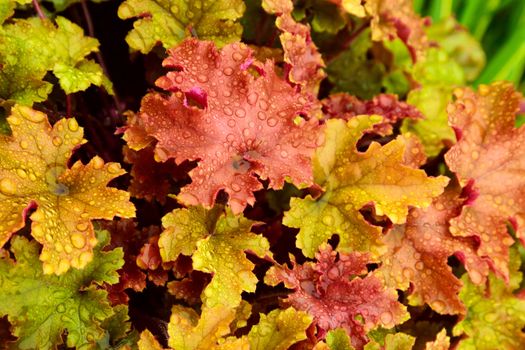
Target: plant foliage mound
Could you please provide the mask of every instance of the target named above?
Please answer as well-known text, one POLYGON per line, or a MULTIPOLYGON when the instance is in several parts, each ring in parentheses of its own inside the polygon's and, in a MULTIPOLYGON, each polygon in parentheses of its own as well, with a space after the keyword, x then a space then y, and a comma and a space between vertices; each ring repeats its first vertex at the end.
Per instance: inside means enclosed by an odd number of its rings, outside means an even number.
POLYGON ((0 349, 231 350, 366 350, 525 349, 525 248, 525 131, 524 127, 525 3, 519 0, 478 1, 344 0, 3 0, 0 4, 0 349))

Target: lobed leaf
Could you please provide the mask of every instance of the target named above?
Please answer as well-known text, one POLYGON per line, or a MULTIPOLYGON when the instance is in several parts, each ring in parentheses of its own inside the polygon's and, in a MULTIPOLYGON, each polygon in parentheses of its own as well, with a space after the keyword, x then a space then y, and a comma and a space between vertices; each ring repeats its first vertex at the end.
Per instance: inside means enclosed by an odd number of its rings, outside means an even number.
POLYGON ((44 246, 40 255, 45 275, 52 273, 59 275, 69 270, 71 266, 80 269, 86 266, 93 259, 93 248, 97 242, 91 221, 93 219, 110 219, 115 216, 126 217, 134 216, 135 210, 127 192, 105 186, 109 181, 125 172, 118 163, 106 163, 99 157, 95 157, 85 166, 79 160, 69 169, 67 163, 74 149, 84 143, 82 129, 74 119, 62 119, 51 127, 45 114, 23 106, 14 106, 8 119, 12 132, 12 136, 0 136, 0 246, 4 245, 14 232, 23 227, 28 210, 37 207, 30 217, 32 221, 31 235, 44 246))
POLYGON ((272 266, 265 276, 265 284, 275 285, 283 281, 286 288, 294 289, 292 293, 284 300, 298 310, 302 310, 313 316, 314 322, 317 326, 320 338, 324 338, 326 332, 333 329, 344 328, 350 336, 352 344, 355 348, 360 349, 368 342, 367 332, 379 325, 390 328, 406 319, 407 315, 404 307, 397 300, 397 295, 394 290, 385 288, 380 280, 372 275, 358 277, 367 273, 366 265, 369 261, 369 254, 354 252, 350 254, 339 253, 338 257, 329 245, 324 245, 316 255, 317 263, 309 262, 299 265, 294 262, 292 270, 285 266, 272 266))
POLYGON ((8 315, 14 335, 18 337, 15 345, 20 349, 55 349, 57 345, 62 343, 62 335, 67 329, 67 347, 94 349, 97 341, 104 336, 103 323, 116 313, 107 300, 107 293, 96 286, 104 283, 113 284, 118 282, 117 270, 123 265, 123 253, 120 248, 107 252, 101 251, 109 241, 108 232, 100 231, 97 236, 100 242, 95 250, 95 259, 82 270, 71 270, 61 276, 47 275, 43 274, 41 264, 38 260, 39 245, 34 241, 29 241, 23 237, 14 237, 10 244, 16 262, 7 257, 0 258, 0 315, 8 315))
POLYGON ((373 141, 365 152, 359 152, 356 147, 357 142, 365 131, 369 130, 383 118, 377 116, 357 116, 346 122, 334 119, 327 121, 326 140, 325 145, 317 149, 313 162, 315 182, 324 188, 324 192, 319 198, 315 199, 309 195, 304 199, 296 198, 291 199, 290 210, 284 215, 283 224, 300 229, 297 238, 297 245, 306 257, 312 257, 320 245, 325 242, 334 234, 338 234, 341 239, 337 249, 342 252, 356 251, 370 251, 374 257, 379 255, 384 248, 380 240, 381 228, 368 223, 359 211, 366 205, 372 204, 377 215, 386 215, 393 223, 400 224, 405 222, 409 207, 425 207, 430 205, 432 198, 439 195, 448 181, 446 177, 429 178, 423 171, 407 167, 403 159, 404 153, 404 138, 399 138, 383 146, 373 141))
POLYGON ((473 239, 453 236, 449 233, 448 226, 449 220, 459 215, 464 199, 460 197, 460 187, 451 187, 443 194, 435 199, 429 208, 423 209, 412 209, 405 225, 396 226, 383 239, 388 249, 386 254, 382 258, 383 264, 377 271, 378 275, 383 277, 387 286, 403 290, 410 290, 408 298, 410 304, 419 305, 426 303, 437 312, 443 314, 465 314, 466 310, 458 295, 462 284, 454 275, 451 268, 447 263, 448 257, 455 254, 466 266, 472 279, 479 283, 488 270, 488 263, 476 255, 477 244, 473 239))
POLYGON ((92 84, 98 86, 104 86, 108 92, 112 93, 111 83, 104 75, 101 67, 93 61, 86 59, 87 54, 98 51, 99 44, 96 39, 84 36, 81 28, 64 17, 57 17, 54 24, 48 19, 43 20, 39 18, 17 19, 12 23, 0 26, 0 63, 2 67, 0 74, 0 98, 13 102, 28 105, 46 100, 47 96, 51 91, 52 84, 44 80, 46 73, 51 70, 57 78, 62 89, 68 94, 87 89, 92 84), (38 55, 34 50, 38 46, 38 55))
POLYGON ((165 230, 160 237, 159 242, 160 253, 164 261, 173 261, 181 254, 192 255, 194 269, 213 274, 213 278, 203 292, 203 301, 206 306, 213 307, 220 305, 235 307, 241 302, 241 295, 242 291, 254 292, 258 279, 252 272, 254 265, 246 258, 245 251, 248 251, 260 257, 271 256, 268 241, 262 236, 250 232, 251 227, 256 223, 241 216, 234 216, 228 208, 224 214, 219 206, 211 210, 206 210, 201 207, 191 207, 187 209, 177 209, 163 217, 163 224, 165 230))
POLYGON ((179 163, 185 160, 199 160, 197 168, 189 172, 193 182, 183 188, 177 198, 186 204, 212 206, 219 191, 224 190, 229 196, 229 203, 235 213, 239 213, 249 204, 253 204, 255 200, 253 192, 262 188, 259 179, 268 179, 270 188, 281 189, 287 179, 298 185, 310 185, 312 181, 310 158, 316 145, 321 142, 319 125, 315 117, 307 120, 298 117, 303 114, 307 117, 311 104, 307 95, 298 92, 275 74, 273 62, 268 61, 263 65, 253 60, 251 50, 243 44, 231 44, 218 51, 212 42, 201 42, 191 38, 169 52, 170 56, 162 64, 175 69, 157 81, 157 85, 168 91, 176 91, 168 97, 155 93, 148 94, 143 100, 139 117, 141 121, 135 124, 130 137, 143 145, 144 134, 136 131, 142 126, 145 133, 157 139, 156 158, 162 161, 172 158, 179 163), (247 69, 254 65, 260 72, 253 74, 247 69))
POLYGON ((238 21, 245 11, 245 3, 241 0, 201 0, 197 1, 189 0, 125 0, 118 9, 118 16, 122 19, 138 18, 134 23, 133 28, 126 37, 126 41, 133 50, 138 50, 145 54, 151 51, 157 43, 161 43, 166 50, 183 41, 193 31, 197 37, 203 40, 212 40, 220 46, 239 40, 243 29, 238 21))
POLYGON ((525 128, 514 128, 517 113, 520 105, 521 95, 515 91, 510 83, 499 82, 489 86, 481 85, 477 93, 468 88, 455 91, 456 101, 448 107, 449 121, 456 131, 458 141, 445 156, 446 163, 459 179, 469 197, 459 217, 452 219, 450 231, 453 235, 467 237, 473 236, 480 240, 478 256, 489 259, 494 272, 508 280, 508 247, 514 242, 506 230, 509 219, 515 227, 517 238, 524 240, 525 210, 525 183, 523 175, 525 171, 525 152, 522 146, 525 142, 525 128))

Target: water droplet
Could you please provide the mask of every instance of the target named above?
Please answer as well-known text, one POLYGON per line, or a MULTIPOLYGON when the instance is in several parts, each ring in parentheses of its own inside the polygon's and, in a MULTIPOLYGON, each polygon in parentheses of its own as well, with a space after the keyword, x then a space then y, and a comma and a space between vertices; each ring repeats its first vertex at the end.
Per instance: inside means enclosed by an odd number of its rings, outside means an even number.
POLYGON ((20 140, 20 144, 19 142, 21 148, 23 149, 27 149, 28 147, 29 146, 27 141, 23 140, 21 142, 20 140))
POLYGON ((233 69, 229 67, 226 67, 223 71, 224 75, 229 76, 231 76, 233 73, 233 69))
POLYGON ((238 184, 234 183, 233 182, 231 186, 232 188, 235 192, 239 192, 241 189, 241 188, 238 184))
POLYGON ((0 192, 4 194, 5 195, 12 195, 16 194, 17 190, 17 183, 12 180, 7 178, 3 178, 5 179, 0 180, 0 192))
POLYGON ((57 146, 57 147, 61 145, 63 141, 61 140, 63 139, 57 136, 56 136, 54 137, 53 137, 52 141, 53 145, 57 146))
POLYGON ((496 313, 487 313, 484 317, 485 321, 489 323, 492 323, 496 321, 498 317, 496 313))
POLYGON ((46 115, 41 112, 35 111, 36 110, 26 109, 28 110, 24 110, 24 116, 26 119, 36 123, 39 123, 45 120, 46 119, 46 115))
POLYGON ((330 226, 334 224, 334 219, 332 215, 324 215, 322 219, 323 224, 330 226))
MULTIPOLYGON (((75 248, 80 249, 81 249, 85 246, 86 242, 84 237, 83 235, 78 233, 75 233, 71 235, 71 242, 75 248)), ((78 229, 78 224, 77 227, 78 229)))
POLYGON ((74 132, 78 131, 79 127, 78 123, 77 122, 74 118, 70 118, 72 119, 68 119, 68 127, 70 131, 74 132))
POLYGON ((120 165, 117 163, 111 163, 108 167, 108 172, 114 174, 119 173, 121 169, 120 165))
POLYGON ((64 313, 66 310, 66 308, 64 304, 63 303, 59 303, 61 304, 57 305, 56 310, 59 313, 64 313))
POLYGON ((408 268, 404 268, 402 271, 403 276, 408 279, 409 279, 413 278, 414 272, 412 269, 408 268))
POLYGON ((258 94, 254 92, 251 92, 247 97, 248 103, 251 105, 255 106, 258 98, 258 94))
POLYGON ((233 115, 233 113, 232 109, 226 106, 226 107, 223 108, 223 111, 226 115, 231 116, 233 115))
POLYGON ((445 311, 446 305, 443 301, 438 299, 432 302, 431 301, 431 305, 432 309, 433 309, 439 313, 441 313, 444 309, 445 311))
POLYGON ((424 265, 423 262, 419 261, 417 263, 416 261, 415 268, 420 271, 424 269, 424 265))
POLYGON ((235 115, 240 118, 244 118, 246 114, 245 110, 242 108, 240 108, 235 111, 235 115))
POLYGON ((380 319, 383 324, 384 325, 388 325, 392 322, 393 318, 392 312, 386 311, 380 315, 380 319))
POLYGON ((243 56, 239 52, 235 52, 232 54, 232 58, 236 61, 238 61, 242 60, 243 56))
POLYGON ((25 179, 27 176, 27 174, 25 170, 19 168, 19 169, 16 170, 18 176, 21 178, 25 179))
POLYGON ((272 117, 270 117, 267 121, 268 126, 272 127, 276 126, 278 122, 276 118, 272 117))
POLYGON ((262 111, 259 111, 257 114, 258 119, 263 120, 265 120, 267 117, 266 113, 262 111))
POLYGON ((232 128, 236 126, 236 121, 233 119, 229 119, 227 123, 228 126, 232 128))
POLYGON ((288 152, 284 150, 283 149, 280 153, 281 157, 286 158, 288 157, 288 152))
POLYGON ((259 106, 262 110, 267 111, 269 109, 269 105, 268 104, 265 100, 261 99, 259 102, 259 106))
POLYGON ((173 14, 178 14, 179 10, 179 7, 176 5, 172 5, 170 9, 173 14))
POLYGON ((202 83, 204 83, 208 82, 208 77, 202 74, 201 74, 197 76, 197 80, 202 83))

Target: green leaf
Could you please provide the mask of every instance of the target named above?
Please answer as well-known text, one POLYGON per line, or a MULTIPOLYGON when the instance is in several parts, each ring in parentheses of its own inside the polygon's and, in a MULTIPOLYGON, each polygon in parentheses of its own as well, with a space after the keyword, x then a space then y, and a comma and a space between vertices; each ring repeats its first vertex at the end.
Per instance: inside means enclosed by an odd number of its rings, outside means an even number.
POLYGON ((380 342, 373 341, 369 343, 365 346, 364 350, 411 350, 415 342, 415 338, 407 334, 403 333, 397 333, 393 334, 387 334, 380 342))
POLYGON ((448 115, 446 110, 448 103, 452 101, 452 92, 455 87, 463 85, 465 82, 463 71, 459 65, 451 59, 444 50, 432 48, 428 52, 426 58, 417 62, 413 67, 411 71, 414 79, 422 85, 419 89, 414 89, 408 94, 407 102, 416 107, 424 114, 425 119, 416 121, 405 119, 402 129, 403 132, 411 132, 417 135, 421 140, 428 156, 435 156, 443 149, 444 145, 443 141, 448 139, 451 143, 455 138, 454 132, 448 124, 448 115))
POLYGON ((466 335, 459 345, 458 349, 462 350, 509 349, 520 349, 525 347, 525 334, 522 329, 525 325, 525 300, 516 297, 513 293, 520 285, 522 278, 522 274, 519 270, 521 262, 517 249, 511 249, 509 268, 510 272, 510 280, 508 285, 502 280, 490 273, 488 285, 476 285, 472 283, 466 273, 461 279, 465 285, 459 294, 468 310, 465 318, 453 328, 453 336, 466 335))
POLYGON ((352 350, 354 349, 351 344, 351 341, 349 336, 345 330, 341 328, 337 328, 328 332, 326 336, 326 342, 330 350, 352 350))
POLYGON ((251 328, 248 337, 250 344, 250 350, 286 350, 292 345, 299 341, 306 339, 306 330, 312 322, 312 317, 304 312, 295 310, 292 306, 284 310, 277 309, 272 311, 267 315, 261 314, 259 323, 251 328))
POLYGON ((448 17, 439 22, 434 24, 427 29, 427 34, 430 40, 436 41, 439 45, 449 56, 452 60, 459 64, 463 71, 466 81, 473 81, 477 77, 484 67, 486 59, 485 54, 481 45, 465 28, 459 25, 453 17, 448 17))
POLYGON ((168 327, 168 332, 169 336, 168 345, 172 348, 178 350, 225 350, 246 349, 248 346, 248 340, 245 336, 239 339, 234 337, 227 337, 230 332, 230 325, 235 317, 235 310, 222 306, 218 306, 211 308, 205 307, 200 316, 192 309, 177 305, 172 308, 172 313, 168 327))
POLYGON ((191 207, 187 209, 177 209, 163 217, 163 225, 166 229, 159 238, 159 245, 161 256, 164 261, 171 261, 176 260, 179 254, 192 255, 194 269, 213 274, 213 278, 203 292, 203 302, 208 306, 224 305, 234 307, 240 304, 242 291, 254 292, 258 280, 252 271, 254 265, 246 258, 245 251, 249 251, 260 257, 271 256, 268 241, 262 236, 250 232, 251 227, 256 223, 241 216, 234 216, 229 208, 224 213, 222 208, 216 207, 210 210, 206 210, 200 207, 191 207))
MULTIPOLYGON (((56 12, 61 12, 65 10, 68 7, 74 4, 82 2, 82 0, 44 0, 47 2, 51 2, 56 12)), ((87 1, 95 3, 101 3, 109 0, 85 0, 87 1)))
POLYGON ((42 264, 38 261, 39 245, 34 241, 29 242, 26 238, 15 236, 11 241, 11 250, 17 262, 5 257, 0 260, 0 315, 7 315, 12 327, 13 334, 19 338, 16 343, 18 349, 53 349, 62 342, 62 335, 67 329, 67 346, 81 348, 93 348, 96 342, 106 334, 101 325, 115 313, 107 299, 107 292, 96 287, 104 283, 115 284, 120 279, 117 271, 123 264, 123 252, 121 248, 103 253, 102 248, 109 243, 109 234, 105 231, 100 231, 97 238, 100 242, 95 251, 95 258, 82 270, 71 270, 60 276, 43 274, 42 264))
POLYGON ((238 21, 244 13, 245 5, 242 0, 205 0, 201 1, 185 0, 127 0, 118 8, 118 16, 122 19, 127 19, 139 17, 134 24, 134 28, 128 33, 126 40, 130 47, 145 54, 151 51, 156 44, 160 42, 167 49, 174 46, 190 35, 191 30, 200 40, 212 40, 220 46, 239 40, 243 29, 238 21))
POLYGON ((370 99, 381 91, 383 77, 385 70, 383 64, 367 57, 367 52, 372 48, 372 41, 370 37, 370 30, 367 29, 355 38, 350 47, 329 63, 326 69, 330 81, 335 85, 334 90, 337 91, 347 92, 362 99, 370 99))
POLYGON ((111 85, 108 80, 103 78, 100 66, 84 58, 91 53, 98 51, 98 43, 96 39, 84 36, 82 28, 66 19, 60 16, 55 19, 57 26, 47 19, 34 18, 18 19, 11 24, 6 24, 0 28, 0 64, 3 68, 0 72, 0 98, 31 106, 33 102, 40 102, 46 99, 52 88, 51 84, 43 80, 48 71, 52 71, 57 77, 62 88, 68 94, 84 90, 91 84, 99 86, 104 85, 111 93, 111 85))
POLYGON ((403 156, 405 142, 403 138, 399 138, 383 146, 375 142, 371 144, 366 152, 359 152, 355 146, 363 133, 382 120, 380 116, 357 116, 346 123, 342 120, 336 119, 328 120, 324 145, 318 149, 314 157, 314 181, 324 189, 324 193, 317 199, 313 199, 310 195, 303 199, 293 198, 291 202, 291 209, 286 213, 282 223, 290 227, 300 228, 297 238, 297 245, 306 257, 313 257, 321 244, 325 242, 334 234, 338 234, 340 239, 338 250, 342 252, 359 251, 369 251, 375 257, 385 248, 380 241, 381 229, 368 223, 359 211, 367 204, 373 204, 377 215, 386 215, 393 223, 400 224, 405 222, 409 206, 426 207, 431 204, 431 199, 441 193, 448 181, 446 177, 430 178, 421 170, 414 169, 404 165, 403 156))

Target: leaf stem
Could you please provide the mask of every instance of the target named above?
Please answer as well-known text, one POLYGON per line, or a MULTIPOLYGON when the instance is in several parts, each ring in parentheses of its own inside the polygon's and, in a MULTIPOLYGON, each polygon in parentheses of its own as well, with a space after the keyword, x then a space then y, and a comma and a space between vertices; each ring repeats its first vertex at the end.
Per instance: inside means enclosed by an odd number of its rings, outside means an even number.
POLYGON ((33 4, 34 7, 37 13, 39 18, 44 19, 46 19, 46 17, 42 10, 38 1, 39 0, 32 0, 33 4))

